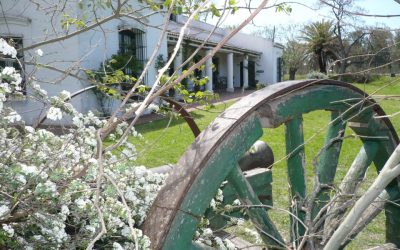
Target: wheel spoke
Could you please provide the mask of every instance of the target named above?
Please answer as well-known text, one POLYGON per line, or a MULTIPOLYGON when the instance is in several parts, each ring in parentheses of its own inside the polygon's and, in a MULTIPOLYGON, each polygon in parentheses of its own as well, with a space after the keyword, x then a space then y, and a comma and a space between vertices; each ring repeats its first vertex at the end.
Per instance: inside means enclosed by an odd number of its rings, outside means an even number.
POLYGON ((265 209, 254 191, 252 187, 245 177, 238 164, 230 173, 228 176, 228 182, 232 184, 238 195, 241 202, 247 206, 246 209, 249 216, 259 232, 262 238, 265 243, 271 246, 281 247, 285 247, 285 244, 283 238, 279 232, 274 224, 269 217, 265 209))
MULTIPOLYGON (((286 152, 288 156, 287 160, 288 176, 290 187, 290 193, 292 202, 291 209, 291 213, 295 214, 303 223, 305 218, 305 213, 302 208, 306 194, 305 165, 304 138, 303 133, 302 119, 300 116, 299 118, 295 118, 286 123, 286 152)), ((291 241, 297 241, 305 234, 305 227, 295 218, 291 217, 291 241)))
POLYGON ((373 141, 368 141, 364 143, 355 159, 352 164, 346 175, 343 179, 339 187, 340 194, 333 198, 334 202, 329 209, 330 214, 327 218, 325 222, 324 231, 324 240, 328 239, 331 236, 338 226, 340 222, 340 219, 344 214, 346 210, 346 202, 349 202, 354 195, 360 182, 364 179, 365 174, 369 166, 372 162, 378 150, 378 144, 373 141))
POLYGON ((330 199, 330 195, 329 194, 330 190, 329 186, 333 183, 337 167, 342 144, 342 140, 344 133, 346 125, 340 118, 340 113, 336 111, 331 113, 331 123, 328 129, 327 134, 325 138, 324 147, 320 156, 320 160, 317 169, 318 186, 313 188, 318 192, 315 197, 315 204, 313 204, 312 217, 313 219, 318 214, 321 209, 325 206, 330 199))

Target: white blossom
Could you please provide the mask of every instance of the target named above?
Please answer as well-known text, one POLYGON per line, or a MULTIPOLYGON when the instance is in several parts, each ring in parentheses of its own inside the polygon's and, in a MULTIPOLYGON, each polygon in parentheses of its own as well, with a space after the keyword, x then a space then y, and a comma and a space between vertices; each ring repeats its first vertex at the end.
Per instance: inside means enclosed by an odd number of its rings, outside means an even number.
POLYGON ((76 200, 75 203, 78 207, 78 208, 82 209, 87 208, 85 207, 91 203, 89 200, 81 198, 80 198, 76 200))
POLYGON ((9 237, 13 237, 14 235, 14 229, 10 226, 12 225, 3 224, 2 226, 3 230, 7 233, 9 237))
POLYGON ((2 38, 0 38, 0 51, 2 54, 11 56, 12 58, 16 58, 17 54, 17 52, 15 48, 11 46, 2 38))
POLYGON ((212 199, 210 203, 210 207, 214 210, 216 209, 216 203, 214 199, 212 199))
POLYGON ((10 210, 8 206, 6 205, 1 205, 0 208, 0 218, 7 214, 7 212, 8 214, 10 210))
POLYGON ((29 126, 25 126, 25 130, 30 133, 32 134, 36 131, 35 130, 33 127, 29 126))
POLYGON ((64 215, 69 215, 70 214, 70 210, 69 210, 68 206, 64 205, 61 207, 61 213, 64 215))
POLYGON ((1 77, 8 76, 12 78, 14 80, 10 82, 13 85, 18 86, 22 82, 22 78, 20 74, 16 71, 14 67, 4 67, 1 73, 1 77))
POLYGON ((47 117, 48 119, 56 121, 57 120, 61 120, 62 118, 62 112, 60 108, 52 107, 51 106, 47 113, 47 117))
POLYGON ((262 241, 259 234, 255 231, 248 228, 244 228, 244 230, 245 234, 253 238, 256 242, 257 243, 261 243, 262 241))
POLYGON ((49 180, 48 180, 44 183, 39 183, 36 187, 35 192, 38 194, 48 194, 51 196, 55 196, 58 194, 57 189, 57 187, 55 183, 49 180))
POLYGON ((17 122, 21 120, 21 116, 18 113, 14 111, 13 111, 9 113, 5 118, 11 123, 17 122))
POLYGON ((15 176, 15 180, 24 185, 26 184, 26 180, 25 176, 19 174, 15 176))
POLYGON ((124 249, 119 243, 115 242, 113 244, 113 250, 124 250, 124 249))
POLYGON ((239 199, 235 199, 232 204, 235 206, 240 206, 241 204, 241 203, 239 199))
POLYGON ((213 233, 211 229, 209 228, 205 228, 203 231, 203 236, 207 238, 208 237, 212 236, 213 233))
POLYGON ((12 91, 8 83, 6 82, 2 82, 4 83, 0 83, 0 87, 3 91, 7 93, 11 93, 12 91))
POLYGON ((234 242, 233 244, 229 239, 225 239, 224 241, 225 245, 226 246, 228 250, 232 250, 236 249, 235 244, 234 246, 234 242))
POLYGON ((152 103, 152 104, 149 105, 148 108, 150 111, 157 112, 159 111, 159 106, 152 103))
POLYGON ((23 174, 28 175, 37 174, 38 172, 38 168, 37 170, 36 166, 28 166, 24 164, 21 165, 21 170, 23 174))
POLYGON ((215 237, 215 239, 214 239, 219 250, 225 250, 228 248, 226 248, 224 243, 220 237, 215 237))
POLYGON ((84 126, 84 124, 82 120, 77 116, 76 116, 72 118, 72 121, 75 126, 80 127, 84 126))
POLYGON ((96 227, 95 227, 91 225, 86 225, 85 228, 86 230, 93 234, 96 232, 96 227))
POLYGON ((41 57, 43 56, 43 51, 41 49, 37 49, 36 52, 37 55, 41 57))
POLYGON ((66 99, 71 97, 71 93, 68 91, 64 90, 62 91, 61 91, 59 95, 60 95, 61 98, 66 99))
POLYGON ((32 83, 31 86, 36 92, 38 94, 40 95, 38 96, 45 97, 47 96, 47 91, 41 88, 39 84, 35 83, 32 83))

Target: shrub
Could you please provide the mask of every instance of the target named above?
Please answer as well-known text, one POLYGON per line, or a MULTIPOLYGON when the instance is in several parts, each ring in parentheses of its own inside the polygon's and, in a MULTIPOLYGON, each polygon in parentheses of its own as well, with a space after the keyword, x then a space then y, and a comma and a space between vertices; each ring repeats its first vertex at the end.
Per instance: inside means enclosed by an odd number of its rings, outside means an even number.
POLYGON ((355 74, 347 75, 343 76, 342 81, 348 82, 351 83, 368 83, 372 81, 379 80, 380 76, 381 75, 375 75, 368 73, 364 73, 360 74, 355 74))
POLYGON ((329 77, 325 74, 317 71, 311 71, 313 72, 309 72, 307 75, 307 79, 326 79, 329 77))
POLYGON ((268 85, 264 83, 259 83, 259 81, 256 85, 256 89, 258 90, 266 87, 268 85))

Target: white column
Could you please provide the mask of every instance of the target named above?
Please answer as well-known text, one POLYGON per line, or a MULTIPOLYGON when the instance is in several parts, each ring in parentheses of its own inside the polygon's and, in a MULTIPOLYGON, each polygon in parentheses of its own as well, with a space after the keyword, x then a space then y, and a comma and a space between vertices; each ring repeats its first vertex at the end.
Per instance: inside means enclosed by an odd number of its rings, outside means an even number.
MULTIPOLYGON (((212 63, 212 57, 210 57, 206 62, 205 71, 207 78, 208 76, 208 81, 206 85, 206 90, 211 91, 212 93, 213 89, 213 80, 212 63)), ((212 50, 207 50, 207 54, 209 54, 211 51, 212 50)))
POLYGON ((233 53, 228 53, 227 56, 227 91, 230 92, 234 92, 233 81, 233 53))
POLYGON ((246 55, 244 56, 243 65, 243 88, 246 89, 248 88, 248 56, 246 55))
MULTIPOLYGON (((174 66, 174 71, 177 71, 177 74, 178 76, 182 74, 182 69, 177 70, 182 64, 182 58, 183 58, 182 54, 182 50, 183 49, 179 48, 178 52, 175 57, 174 60, 173 64, 174 66)), ((176 91, 175 94, 174 98, 178 100, 183 98, 181 96, 180 97, 176 91)))
MULTIPOLYGON (((174 60, 174 70, 176 71, 182 64, 182 50, 183 49, 179 48, 178 52, 174 60)), ((177 75, 181 75, 182 73, 182 69, 179 69, 177 73, 177 75)))

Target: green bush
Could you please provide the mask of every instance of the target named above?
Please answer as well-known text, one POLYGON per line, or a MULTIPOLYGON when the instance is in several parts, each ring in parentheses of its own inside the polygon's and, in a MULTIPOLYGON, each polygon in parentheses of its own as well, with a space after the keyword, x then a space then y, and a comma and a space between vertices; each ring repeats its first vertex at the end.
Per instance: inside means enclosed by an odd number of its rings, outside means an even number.
POLYGON ((375 75, 367 73, 362 73, 364 74, 355 74, 347 75, 343 76, 342 81, 352 83, 369 83, 373 81, 379 80, 381 76, 375 74, 375 75))
POLYGON ((308 73, 306 78, 309 79, 326 79, 329 77, 325 74, 317 71, 312 71, 308 73))

